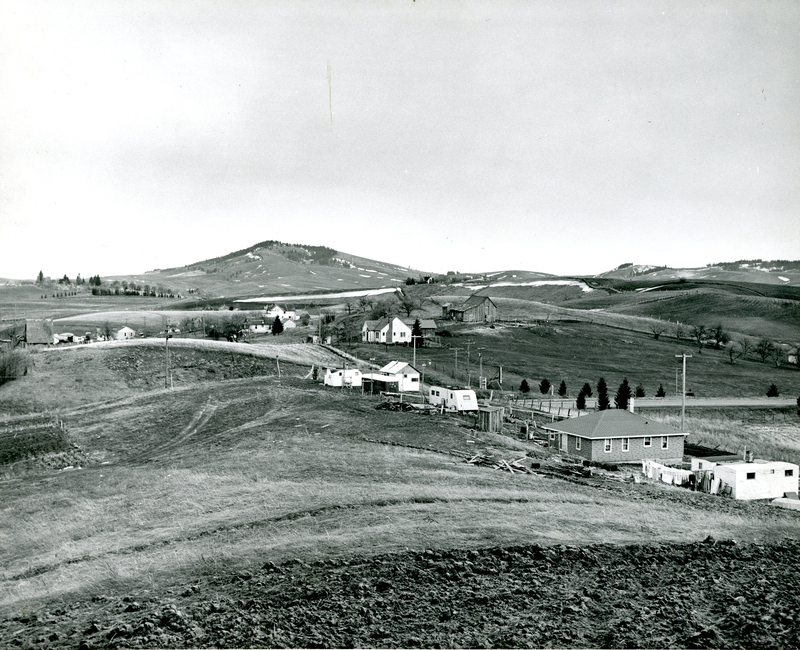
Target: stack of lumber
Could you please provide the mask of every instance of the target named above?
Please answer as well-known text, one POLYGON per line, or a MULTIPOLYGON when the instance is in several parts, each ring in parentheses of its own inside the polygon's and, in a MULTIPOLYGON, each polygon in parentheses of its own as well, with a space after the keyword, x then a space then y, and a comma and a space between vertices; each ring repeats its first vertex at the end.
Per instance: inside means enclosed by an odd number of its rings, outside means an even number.
POLYGON ((489 467, 493 469, 507 471, 511 473, 535 473, 531 468, 521 464, 526 461, 531 461, 526 456, 515 460, 509 461, 502 459, 498 459, 478 454, 466 459, 467 464, 489 467))

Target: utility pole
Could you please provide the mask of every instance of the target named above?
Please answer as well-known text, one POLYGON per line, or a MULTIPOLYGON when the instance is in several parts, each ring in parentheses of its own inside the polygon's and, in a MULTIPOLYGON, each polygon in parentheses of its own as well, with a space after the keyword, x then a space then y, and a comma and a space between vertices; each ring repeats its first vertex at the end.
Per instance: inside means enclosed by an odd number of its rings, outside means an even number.
POLYGON ((416 335, 412 335, 411 338, 412 338, 413 358, 412 366, 416 369, 416 347, 417 347, 414 339, 422 339, 423 337, 424 336, 416 335))
POLYGON ((168 347, 168 341, 171 336, 168 332, 165 335, 165 389, 170 388, 170 363, 168 347))
POLYGON ((464 343, 467 347, 468 358, 467 359, 467 368, 468 388, 471 388, 471 377, 470 354, 470 347, 476 343, 473 341, 468 341, 464 343))
POLYGON ((463 350, 463 348, 452 348, 453 352, 454 350, 455 358, 454 373, 454 377, 456 382, 458 381, 457 376, 457 353, 459 350, 463 350))
POLYGON ((681 425, 681 429, 685 434, 685 408, 686 386, 686 359, 693 356, 682 352, 682 355, 675 355, 675 357, 682 357, 683 372, 682 393, 682 406, 681 425))

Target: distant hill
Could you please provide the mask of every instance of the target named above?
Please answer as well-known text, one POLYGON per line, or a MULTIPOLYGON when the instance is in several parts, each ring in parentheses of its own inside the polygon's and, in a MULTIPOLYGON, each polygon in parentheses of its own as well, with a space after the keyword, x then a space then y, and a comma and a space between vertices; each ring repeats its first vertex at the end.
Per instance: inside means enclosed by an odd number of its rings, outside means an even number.
POLYGON ((742 260, 737 262, 719 263, 697 268, 686 268, 680 269, 662 266, 646 265, 627 263, 607 272, 596 275, 595 278, 632 279, 654 281, 666 281, 679 279, 694 280, 710 280, 793 286, 800 286, 800 261, 778 260, 774 261, 752 260, 742 260))
POLYGON ((216 297, 237 298, 268 293, 273 294, 380 288, 404 285, 408 277, 418 278, 423 273, 409 268, 357 256, 327 247, 285 243, 273 240, 267 240, 238 251, 179 267, 153 270, 143 274, 110 277, 103 280, 123 279, 143 284, 167 286, 185 295, 196 294, 200 297, 216 297))

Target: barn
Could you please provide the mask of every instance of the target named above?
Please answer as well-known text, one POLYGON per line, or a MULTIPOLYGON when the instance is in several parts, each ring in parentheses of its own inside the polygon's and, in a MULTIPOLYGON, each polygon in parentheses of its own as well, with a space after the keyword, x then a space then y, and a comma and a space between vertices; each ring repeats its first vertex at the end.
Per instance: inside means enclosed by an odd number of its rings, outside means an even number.
POLYGON ((491 323, 497 321, 497 306, 489 296, 479 295, 476 294, 469 297, 465 302, 458 306, 446 306, 448 317, 460 322, 486 322, 491 323))

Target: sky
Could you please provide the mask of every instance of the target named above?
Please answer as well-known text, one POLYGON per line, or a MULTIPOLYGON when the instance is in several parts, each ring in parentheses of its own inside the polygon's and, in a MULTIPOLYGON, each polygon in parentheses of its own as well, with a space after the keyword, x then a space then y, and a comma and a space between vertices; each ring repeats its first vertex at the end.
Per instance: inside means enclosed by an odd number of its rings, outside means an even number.
POLYGON ((771 1, 458 0, 275 0, 68 1, 1 0, 0 9, 0 277, 18 278, 131 274, 192 263, 270 240, 331 247, 352 254, 433 272, 479 272, 516 269, 567 275, 593 275, 626 263, 691 267, 741 259, 800 259, 800 3, 771 1))

